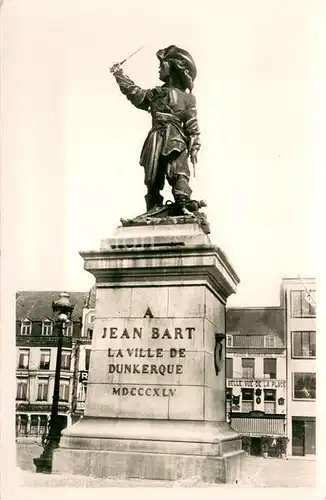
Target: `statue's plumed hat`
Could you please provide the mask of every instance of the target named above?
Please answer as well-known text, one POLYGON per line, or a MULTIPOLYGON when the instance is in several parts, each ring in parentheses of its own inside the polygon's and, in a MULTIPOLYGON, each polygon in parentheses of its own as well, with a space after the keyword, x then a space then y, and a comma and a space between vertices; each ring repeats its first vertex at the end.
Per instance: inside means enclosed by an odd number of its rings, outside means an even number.
POLYGON ((170 45, 170 46, 164 49, 159 50, 156 55, 161 62, 168 62, 172 63, 175 67, 177 69, 183 73, 188 85, 187 87, 192 91, 194 81, 197 75, 197 69, 194 61, 191 55, 185 50, 174 45, 170 45))

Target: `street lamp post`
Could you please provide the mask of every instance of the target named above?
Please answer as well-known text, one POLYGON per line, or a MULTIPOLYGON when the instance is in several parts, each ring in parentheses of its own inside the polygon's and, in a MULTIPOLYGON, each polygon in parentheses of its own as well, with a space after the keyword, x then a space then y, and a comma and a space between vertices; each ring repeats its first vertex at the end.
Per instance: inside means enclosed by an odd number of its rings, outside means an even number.
POLYGON ((70 304, 69 298, 69 294, 63 292, 59 294, 59 299, 53 302, 52 306, 54 318, 54 326, 58 328, 58 334, 57 353, 53 399, 51 413, 48 436, 47 437, 43 452, 38 458, 34 458, 33 462, 36 467, 36 472, 51 473, 52 471, 52 465, 53 453, 56 448, 58 448, 61 434, 61 427, 58 417, 58 413, 60 386, 60 377, 63 337, 67 322, 70 320, 74 306, 70 304))

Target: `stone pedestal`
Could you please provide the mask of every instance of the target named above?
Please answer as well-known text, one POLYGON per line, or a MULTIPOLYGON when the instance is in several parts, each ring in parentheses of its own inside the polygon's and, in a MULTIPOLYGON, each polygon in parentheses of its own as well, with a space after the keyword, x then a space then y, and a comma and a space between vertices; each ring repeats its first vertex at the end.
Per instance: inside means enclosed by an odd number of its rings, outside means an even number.
POLYGON ((95 276, 97 289, 95 320, 85 412, 82 420, 63 431, 59 449, 55 453, 52 471, 108 477, 176 480, 195 477, 208 482, 235 482, 239 477, 243 454, 239 437, 225 421, 225 306, 227 297, 236 290, 239 280, 223 252, 213 245, 196 222, 186 224, 152 225, 117 228, 113 238, 102 241, 100 251, 82 252, 86 269, 95 276))

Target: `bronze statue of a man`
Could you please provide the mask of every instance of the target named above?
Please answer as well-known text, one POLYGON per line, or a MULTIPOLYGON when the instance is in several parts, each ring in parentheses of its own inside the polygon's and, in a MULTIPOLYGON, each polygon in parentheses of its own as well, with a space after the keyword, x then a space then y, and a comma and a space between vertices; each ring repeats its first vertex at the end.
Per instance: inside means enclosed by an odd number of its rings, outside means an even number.
POLYGON ((189 186, 190 172, 188 162, 188 156, 194 165, 197 161, 197 153, 200 147, 196 105, 196 99, 192 93, 193 85, 197 72, 194 61, 189 52, 172 45, 157 52, 157 56, 160 62, 159 71, 159 79, 165 83, 161 86, 148 90, 138 87, 123 71, 120 64, 116 64, 110 68, 123 94, 138 108, 150 112, 152 116, 152 127, 144 143, 141 154, 140 163, 145 169, 145 184, 147 188, 146 203, 147 213, 163 206, 163 198, 160 193, 164 186, 165 178, 171 186, 177 211, 181 215, 190 213, 187 208, 192 191, 189 186))

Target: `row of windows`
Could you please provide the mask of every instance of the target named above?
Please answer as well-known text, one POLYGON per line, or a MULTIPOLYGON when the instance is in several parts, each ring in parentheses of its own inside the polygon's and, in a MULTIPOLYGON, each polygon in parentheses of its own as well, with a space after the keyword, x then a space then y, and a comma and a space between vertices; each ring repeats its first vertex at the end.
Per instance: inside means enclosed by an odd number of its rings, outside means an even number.
MULTIPOLYGON (((38 384, 37 397, 37 401, 48 401, 49 391, 49 379, 39 379, 38 384)), ((17 385, 16 400, 20 400, 24 401, 28 400, 28 381, 23 379, 17 379, 17 385)), ((59 396, 60 401, 69 401, 69 392, 70 384, 69 380, 62 380, 60 383, 59 396)))
MULTIPOLYGON (((245 413, 250 412, 254 410, 254 398, 255 396, 254 389, 242 389, 241 396, 232 396, 234 395, 232 389, 227 389, 226 394, 226 410, 228 414, 231 410, 236 411, 241 411, 245 413), (240 397, 242 398, 240 403, 240 397)), ((276 389, 264 389, 260 396, 257 397, 257 403, 264 403, 263 411, 268 414, 276 414, 276 389)))
MULTIPOLYGON (((30 435, 35 436, 42 436, 48 429, 48 425, 50 417, 49 415, 25 414, 20 413, 16 415, 16 436, 26 436, 30 435)), ((57 418, 61 429, 64 429, 67 425, 67 415, 58 415, 57 418)))
MULTIPOLYGON (((39 370, 50 370, 51 354, 51 349, 42 349, 40 352, 40 360, 38 366, 39 370)), ((18 369, 29 369, 30 361, 30 353, 29 349, 20 349, 19 352, 18 365, 18 369)), ((72 357, 70 351, 68 352, 63 351, 61 357, 61 369, 66 370, 70 370, 72 357)), ((85 349, 85 370, 89 370, 90 355, 91 351, 90 349, 85 349)))
MULTIPOLYGON (((312 358, 316 357, 316 331, 292 331, 292 357, 299 358, 312 358)), ((275 342, 273 345, 272 338, 275 341, 275 337, 251 336, 237 336, 227 335, 227 347, 241 347, 233 340, 237 337, 242 337, 244 340, 241 346, 242 347, 245 347, 245 342, 247 342, 247 347, 276 347, 275 342), (263 346, 263 340, 265 341, 263 346), (266 338, 268 340, 266 343, 266 338)))
MULTIPOLYGON (((241 358, 241 366, 242 372, 235 375, 241 375, 241 378, 246 379, 255 379, 255 358, 241 358)), ((263 358, 263 378, 273 379, 277 379, 277 362, 276 358, 263 358)), ((226 378, 233 378, 233 358, 226 358, 226 378)))
MULTIPOLYGON (((29 434, 37 436, 38 435, 42 435, 47 430, 48 422, 48 415, 41 415, 31 414, 30 417, 30 423, 29 434)), ((23 435, 27 435, 28 429, 28 414, 16 414, 16 436, 23 435)))
POLYGON ((281 340, 278 336, 274 335, 234 335, 226 334, 226 347, 229 348, 233 347, 236 348, 246 348, 244 347, 253 348, 278 348, 283 347, 281 340))
MULTIPOLYGON (((51 336, 53 332, 53 322, 50 320, 46 320, 42 322, 42 329, 41 334, 44 336, 51 336)), ((21 328, 20 333, 21 335, 26 336, 31 335, 32 329, 32 322, 29 320, 24 320, 21 324, 21 328)), ((64 336, 71 337, 73 332, 73 326, 72 322, 66 322, 64 327, 63 334, 64 336)))
MULTIPOLYGON (((51 336, 53 333, 53 322, 50 320, 46 320, 42 322, 42 326, 41 335, 44 336, 51 336)), ((20 334, 23 336, 27 336, 31 335, 32 331, 32 322, 29 320, 24 320, 21 324, 20 334)), ((66 322, 65 327, 63 331, 63 335, 67 337, 71 337, 73 332, 73 322, 66 322)), ((82 329, 81 336, 92 340, 93 332, 93 328, 87 328, 86 332, 82 329)))
MULTIPOLYGON (((39 370, 49 370, 50 368, 51 354, 51 350, 41 350, 40 355, 40 360, 38 366, 39 370)), ((29 361, 30 353, 28 349, 20 349, 19 354, 18 365, 18 369, 29 369, 29 361)), ((61 358, 61 369, 66 370, 70 370, 71 364, 71 352, 63 352, 61 358)))
MULTIPOLYGON (((262 391, 263 397, 265 402, 276 402, 276 389, 265 389, 262 391)), ((241 389, 242 395, 242 401, 254 401, 254 394, 255 390, 246 388, 247 389, 241 389)), ((232 389, 228 389, 227 391, 227 395, 232 395, 232 389)))

